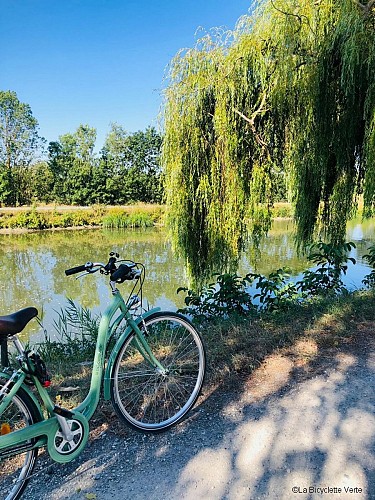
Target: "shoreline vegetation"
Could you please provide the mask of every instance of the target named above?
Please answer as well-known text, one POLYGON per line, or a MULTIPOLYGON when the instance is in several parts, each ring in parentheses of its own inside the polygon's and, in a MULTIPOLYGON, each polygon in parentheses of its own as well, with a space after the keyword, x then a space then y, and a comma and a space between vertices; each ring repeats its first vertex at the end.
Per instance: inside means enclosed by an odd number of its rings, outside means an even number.
MULTIPOLYGON (((177 290, 186 292, 185 308, 178 311, 189 316, 201 332, 209 357, 205 396, 220 386, 231 387, 232 383, 244 378, 254 378, 272 358, 289 364, 288 377, 297 371, 307 374, 327 351, 335 351, 346 346, 354 347, 361 338, 366 342, 374 335, 375 319, 374 299, 375 287, 375 246, 369 249, 370 254, 365 256, 373 270, 362 282, 366 288, 353 291, 346 290, 340 276, 346 273, 347 261, 356 262, 346 254, 355 244, 347 243, 337 246, 321 243, 313 247, 309 260, 318 266, 314 271, 305 271, 300 281, 294 284, 285 282, 287 275, 282 268, 268 276, 248 275, 244 278, 228 274, 217 276, 217 286, 209 285, 199 292, 181 288, 177 290), (247 282, 257 278, 257 296, 246 290, 247 282), (257 305, 253 301, 258 296, 261 304, 257 305)), ((88 390, 100 316, 92 316, 88 310, 69 300, 69 307, 61 311, 56 327, 59 340, 51 339, 45 331, 45 341, 36 346, 48 366, 52 366, 55 383, 51 389, 53 396, 67 408, 74 407, 88 390)), ((108 418, 107 404, 103 404, 97 421, 101 424, 108 418)))
MULTIPOLYGON (((11 207, 0 207, 0 234, 45 230, 69 229, 86 228, 143 228, 157 226, 164 226, 167 212, 166 206, 161 204, 154 204, 139 203, 132 205, 112 205, 75 206, 65 205, 42 205, 11 207)), ((275 219, 293 219, 293 209, 291 204, 286 202, 275 203, 271 215, 275 219)))
MULTIPOLYGON (((59 205, 41 205, 10 207, 0 207, 0 234, 13 234, 40 231, 70 229, 83 229, 106 228, 112 229, 157 227, 166 225, 167 211, 167 206, 162 204, 138 203, 126 205, 107 205, 101 204, 89 206, 59 205)), ((292 205, 287 202, 276 202, 272 209, 272 219, 282 219, 286 220, 293 219, 294 215, 292 205)), ((363 203, 359 203, 357 212, 353 214, 353 219, 363 215, 363 203)))
POLYGON ((97 205, 91 206, 83 206, 47 205, 27 207, 8 207, 0 208, 0 233, 7 233, 44 230, 90 228, 102 227, 107 228, 145 228, 164 224, 165 206, 157 204, 134 204, 136 205, 114 206, 97 205))

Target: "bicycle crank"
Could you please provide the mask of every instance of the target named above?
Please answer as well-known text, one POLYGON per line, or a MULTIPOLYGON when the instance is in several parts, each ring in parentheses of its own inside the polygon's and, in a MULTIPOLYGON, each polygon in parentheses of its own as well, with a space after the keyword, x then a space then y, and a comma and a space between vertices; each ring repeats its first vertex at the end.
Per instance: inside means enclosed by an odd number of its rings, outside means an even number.
POLYGON ((74 413, 73 418, 65 420, 64 431, 59 427, 53 435, 49 436, 48 443, 48 452, 53 460, 60 463, 65 463, 70 461, 77 457, 81 452, 86 444, 89 436, 89 428, 87 420, 81 413, 74 413))

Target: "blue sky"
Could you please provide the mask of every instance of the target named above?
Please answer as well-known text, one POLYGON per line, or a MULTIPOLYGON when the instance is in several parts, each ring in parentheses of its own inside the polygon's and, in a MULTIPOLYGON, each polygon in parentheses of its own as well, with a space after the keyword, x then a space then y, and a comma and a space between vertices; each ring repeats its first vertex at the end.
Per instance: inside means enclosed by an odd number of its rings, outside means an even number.
POLYGON ((0 0, 0 37, 1 57, 0 90, 16 90, 19 99, 29 104, 39 124, 40 134, 50 141, 56 140, 62 134, 75 131, 79 124, 88 124, 97 129, 97 149, 101 149, 111 121, 119 123, 129 132, 144 129, 149 125, 158 126, 157 116, 160 108, 161 99, 160 95, 165 67, 180 48, 194 46, 196 30, 201 27, 207 30, 216 26, 234 27, 238 18, 248 12, 252 0, 190 0, 182 1, 162 0, 158 2, 127 0, 0 0))

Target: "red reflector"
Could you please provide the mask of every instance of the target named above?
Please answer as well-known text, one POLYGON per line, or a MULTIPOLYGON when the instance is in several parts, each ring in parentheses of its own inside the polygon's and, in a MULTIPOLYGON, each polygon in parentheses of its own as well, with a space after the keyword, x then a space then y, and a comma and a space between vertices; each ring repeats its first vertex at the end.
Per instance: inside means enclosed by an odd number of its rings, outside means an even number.
POLYGON ((43 383, 43 387, 47 388, 51 386, 51 381, 48 380, 43 383))

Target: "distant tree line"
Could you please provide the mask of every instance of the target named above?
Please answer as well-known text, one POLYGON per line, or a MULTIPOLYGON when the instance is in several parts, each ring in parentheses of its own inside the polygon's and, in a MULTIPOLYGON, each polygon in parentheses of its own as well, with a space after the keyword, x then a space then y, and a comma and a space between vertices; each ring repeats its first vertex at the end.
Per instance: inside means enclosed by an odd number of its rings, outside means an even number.
POLYGON ((80 125, 75 132, 62 135, 55 141, 48 143, 38 135, 38 121, 33 115, 29 105, 20 102, 15 91, 0 91, 0 205, 12 206, 31 204, 35 202, 86 205, 101 203, 108 204, 124 204, 138 201, 153 203, 161 203, 163 196, 160 161, 159 161, 162 138, 153 126, 129 135, 120 124, 112 123, 103 147, 99 153, 95 153, 96 129, 86 125, 80 125))

